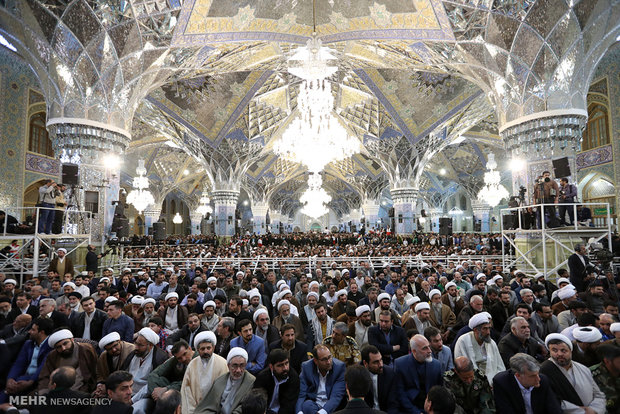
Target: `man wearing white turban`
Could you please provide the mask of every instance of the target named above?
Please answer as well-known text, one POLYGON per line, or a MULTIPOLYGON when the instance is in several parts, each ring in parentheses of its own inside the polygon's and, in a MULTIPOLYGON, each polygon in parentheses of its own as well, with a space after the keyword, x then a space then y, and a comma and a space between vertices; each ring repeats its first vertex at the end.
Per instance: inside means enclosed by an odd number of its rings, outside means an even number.
POLYGON ((472 363, 475 369, 479 369, 486 375, 490 385, 492 385, 492 379, 498 373, 505 370, 505 366, 502 360, 501 355, 496 344, 492 339, 490 335, 492 327, 490 314, 486 312, 482 312, 472 316, 469 321, 468 325, 472 331, 459 337, 456 343, 455 348, 454 357, 466 356, 472 363))
POLYGON ((157 312, 164 322, 164 327, 174 333, 188 323, 188 311, 186 307, 178 305, 179 297, 176 292, 166 293, 165 300, 166 305, 157 312))
POLYGON ((99 348, 102 352, 97 361, 97 387, 95 393, 97 397, 103 397, 107 396, 106 387, 105 383, 109 375, 114 372, 120 370, 122 365, 126 358, 134 352, 134 345, 130 343, 121 340, 119 332, 112 332, 99 340, 99 348))
POLYGON ((243 348, 235 347, 230 350, 227 357, 228 373, 219 377, 214 383, 209 392, 198 406, 194 412, 196 414, 225 414, 240 413, 240 407, 242 399, 251 391, 255 377, 245 369, 248 359, 248 354, 243 348))

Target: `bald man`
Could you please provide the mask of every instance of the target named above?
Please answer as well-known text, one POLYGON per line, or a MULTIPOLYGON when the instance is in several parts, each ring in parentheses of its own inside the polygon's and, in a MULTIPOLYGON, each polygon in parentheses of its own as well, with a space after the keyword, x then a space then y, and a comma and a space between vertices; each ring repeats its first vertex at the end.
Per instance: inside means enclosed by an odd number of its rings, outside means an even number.
POLYGON ((495 402, 493 396, 491 387, 486 377, 482 371, 478 369, 474 369, 472 362, 465 356, 459 356, 454 361, 454 368, 444 373, 444 386, 450 390, 455 397, 457 404, 463 408, 465 412, 475 412, 487 414, 495 412, 495 402))

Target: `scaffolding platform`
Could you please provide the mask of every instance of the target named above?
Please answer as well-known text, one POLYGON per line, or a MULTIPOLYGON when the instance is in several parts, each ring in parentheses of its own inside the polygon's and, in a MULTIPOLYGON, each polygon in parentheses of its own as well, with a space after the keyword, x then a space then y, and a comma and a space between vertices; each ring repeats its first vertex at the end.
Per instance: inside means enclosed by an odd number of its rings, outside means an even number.
POLYGON ((64 212, 62 227, 63 232, 56 234, 38 233, 39 211, 47 208, 41 207, 14 207, 5 209, 5 216, 3 222, 1 222, 0 245, 9 247, 11 241, 16 240, 21 241, 17 247, 4 254, 0 255, 0 272, 19 279, 21 285, 27 276, 35 277, 41 272, 46 272, 51 254, 60 248, 65 248, 68 255, 81 247, 91 243, 92 213, 88 211, 68 210, 64 212), (9 215, 18 221, 19 225, 9 224, 9 215), (10 232, 16 230, 15 226, 27 226, 22 228, 22 232, 10 232), (41 250, 51 253, 42 257, 41 250), (26 234, 22 233, 26 229, 31 230, 26 234))
POLYGON ((601 243, 603 248, 611 249, 611 237, 612 231, 609 203, 573 203, 563 205, 573 209, 573 217, 577 218, 577 206, 600 212, 604 209, 607 215, 606 226, 593 227, 588 224, 592 221, 579 223, 576 219, 572 225, 549 228, 547 222, 550 213, 554 215, 559 204, 541 204, 502 209, 501 213, 502 253, 504 270, 515 266, 528 275, 532 276, 538 273, 544 273, 546 278, 555 277, 553 273, 562 268, 567 268, 568 257, 574 253, 576 244, 584 244, 590 247, 597 246, 596 243, 601 243), (532 224, 526 218, 528 213, 531 219, 534 208, 535 223, 541 228, 521 228, 523 223, 532 224), (544 213, 545 220, 541 220, 540 211, 544 213), (505 228, 505 221, 509 221, 509 228, 505 228), (511 217, 510 221, 505 219, 511 217))

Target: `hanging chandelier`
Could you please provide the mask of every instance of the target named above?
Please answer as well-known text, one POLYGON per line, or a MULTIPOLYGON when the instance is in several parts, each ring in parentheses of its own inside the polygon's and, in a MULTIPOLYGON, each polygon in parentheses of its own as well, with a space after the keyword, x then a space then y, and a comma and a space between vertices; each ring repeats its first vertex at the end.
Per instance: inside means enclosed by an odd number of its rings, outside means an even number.
POLYGON ((322 188, 322 177, 317 173, 310 173, 308 180, 308 188, 300 198, 300 202, 304 205, 301 211, 303 214, 316 219, 328 213, 328 210, 326 206, 331 200, 331 196, 322 188))
POLYGON ((499 171, 495 170, 497 167, 494 154, 490 152, 486 166, 488 169, 484 176, 484 180, 485 184, 478 194, 478 199, 484 201, 492 208, 498 205, 502 199, 506 198, 510 195, 503 185, 500 184, 501 178, 499 171))
POLYGON ((199 205, 197 209, 196 210, 197 213, 202 215, 202 217, 204 217, 208 214, 212 213, 213 211, 212 207, 210 205, 210 199, 208 195, 206 188, 202 193, 201 197, 199 201, 199 205))
POLYGON ((178 211, 173 218, 173 220, 172 220, 174 224, 181 224, 183 223, 183 219, 181 215, 180 215, 178 211))
POLYGON ((132 205, 141 214, 150 205, 155 203, 153 196, 148 189, 149 185, 148 179, 146 176, 146 169, 144 166, 144 160, 139 160, 136 170, 137 175, 133 180, 133 189, 127 196, 127 202, 132 205))

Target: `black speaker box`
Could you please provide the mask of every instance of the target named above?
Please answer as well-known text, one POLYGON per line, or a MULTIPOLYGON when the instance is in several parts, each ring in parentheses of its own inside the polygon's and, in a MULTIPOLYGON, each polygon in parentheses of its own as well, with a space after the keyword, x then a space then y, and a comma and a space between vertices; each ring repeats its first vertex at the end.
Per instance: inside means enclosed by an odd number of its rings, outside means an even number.
POLYGON ((565 157, 552 161, 554 173, 554 177, 558 179, 560 178, 569 177, 571 174, 568 158, 569 157, 565 157))
POLYGON ((443 217, 445 218, 439 218, 439 234, 442 235, 452 235, 453 231, 453 223, 452 218, 447 218, 443 217))
POLYGON ((62 164, 62 183, 68 186, 73 186, 78 185, 79 181, 79 166, 75 164, 62 164))
POLYGON ((163 222, 157 222, 153 223, 153 232, 154 240, 159 241, 163 241, 166 237, 166 232, 165 223, 163 222))

